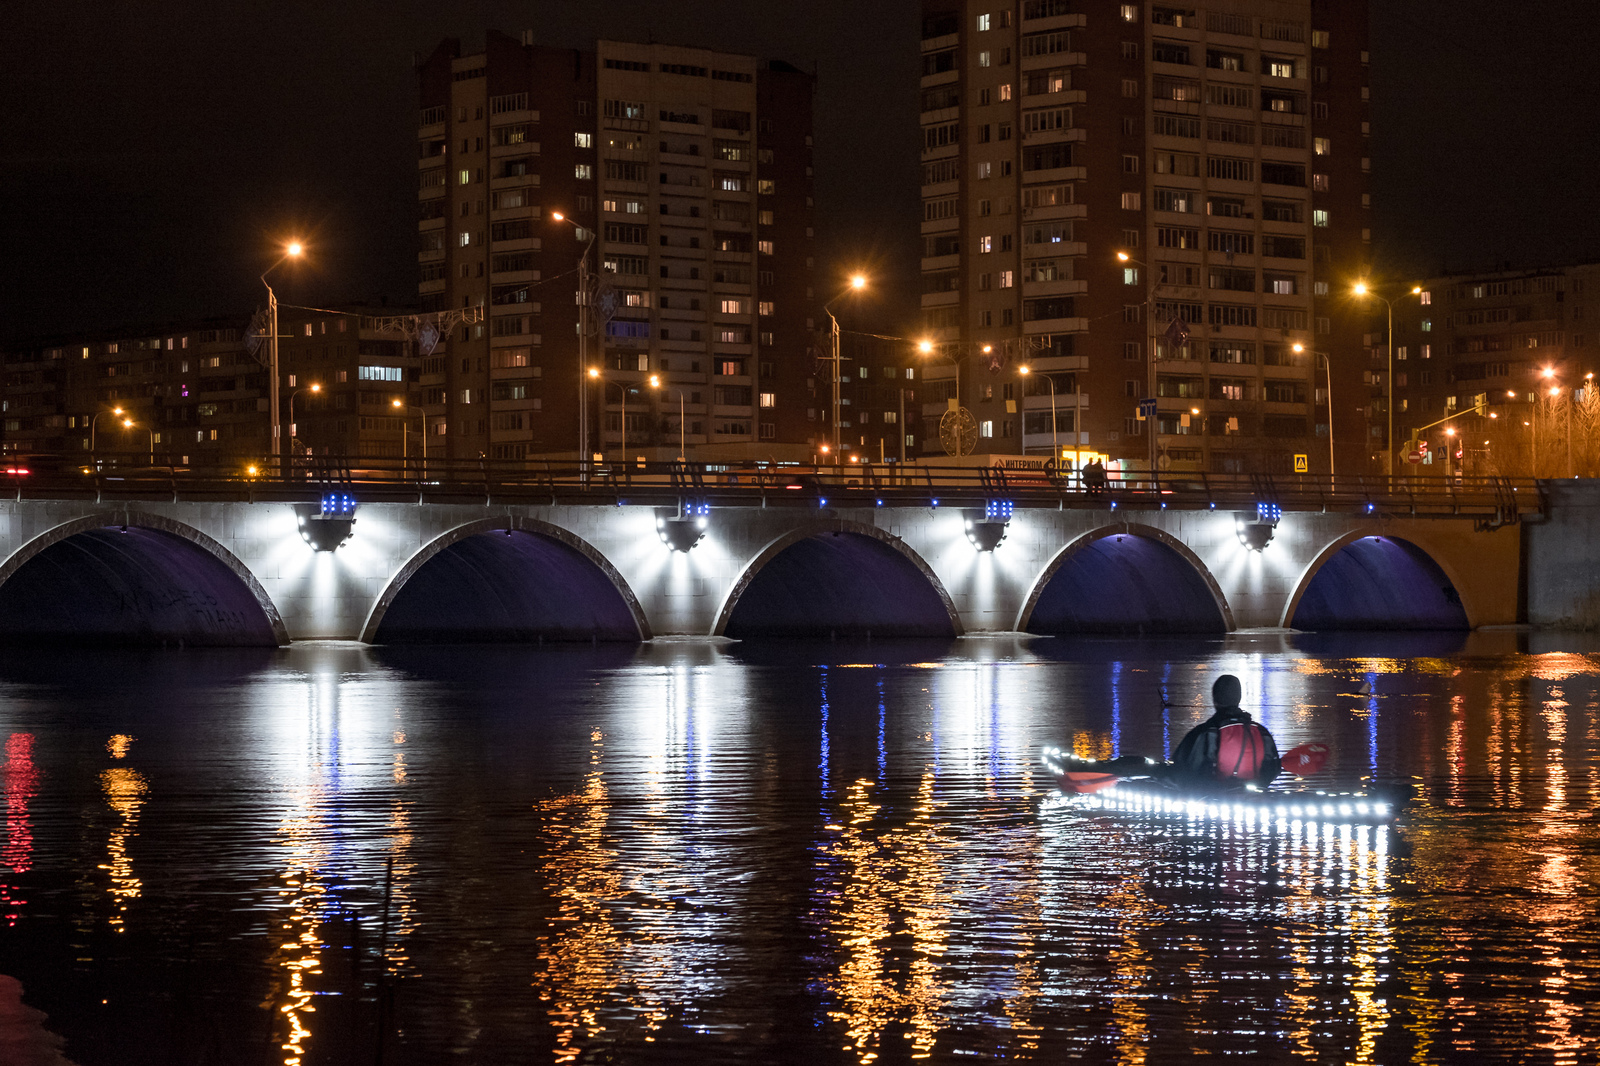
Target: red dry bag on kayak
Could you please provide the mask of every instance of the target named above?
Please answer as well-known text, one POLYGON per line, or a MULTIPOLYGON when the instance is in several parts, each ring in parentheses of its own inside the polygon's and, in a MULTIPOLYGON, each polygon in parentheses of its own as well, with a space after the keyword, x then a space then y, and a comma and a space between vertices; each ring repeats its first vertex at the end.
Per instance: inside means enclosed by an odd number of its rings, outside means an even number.
POLYGON ((1266 747, 1262 728, 1254 722, 1224 724, 1219 730, 1216 769, 1218 779, 1231 782, 1254 780, 1259 773, 1265 757, 1266 747))

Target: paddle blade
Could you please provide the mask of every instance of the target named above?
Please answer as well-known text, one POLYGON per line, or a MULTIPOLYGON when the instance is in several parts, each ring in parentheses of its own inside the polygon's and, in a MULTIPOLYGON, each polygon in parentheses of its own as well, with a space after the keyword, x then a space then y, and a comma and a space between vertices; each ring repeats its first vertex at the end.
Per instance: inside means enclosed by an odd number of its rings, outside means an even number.
POLYGON ((1118 775, 1097 771, 1087 770, 1083 771, 1064 771, 1058 777, 1058 783, 1063 791, 1076 794, 1087 794, 1099 791, 1115 784, 1121 779, 1118 775))
POLYGON ((1320 772, 1326 763, 1330 753, 1328 746, 1320 743, 1307 743, 1294 748, 1282 754, 1280 758, 1284 772, 1296 776, 1305 776, 1320 772))

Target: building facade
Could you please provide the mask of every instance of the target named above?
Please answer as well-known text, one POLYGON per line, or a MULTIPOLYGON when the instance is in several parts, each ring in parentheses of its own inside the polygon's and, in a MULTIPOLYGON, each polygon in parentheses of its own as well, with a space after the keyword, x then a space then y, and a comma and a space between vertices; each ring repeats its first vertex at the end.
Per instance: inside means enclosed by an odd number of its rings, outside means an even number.
POLYGON ((1368 462, 1366 403, 1358 403, 1370 311, 1343 300, 1350 279, 1367 276, 1370 239, 1365 8, 1316 0, 1221 0, 1205 7, 1081 0, 925 0, 922 49, 923 313, 931 348, 922 413, 931 451, 970 446, 982 453, 1102 453, 1127 472, 1158 469, 1244 473, 1353 468, 1368 462), (1332 410, 1335 453, 1330 457, 1329 388, 1353 402, 1332 410))
POLYGON ((425 311, 484 306, 486 321, 454 331, 423 366, 424 417, 430 442, 451 457, 509 460, 626 454, 675 457, 682 443, 705 459, 806 453, 830 431, 813 367, 812 77, 784 64, 691 48, 599 40, 594 51, 550 48, 490 31, 482 53, 464 54, 458 41, 444 41, 419 68, 419 291, 425 311))
MULTIPOLYGON (((265 341, 251 333, 252 318, 245 315, 70 338, 0 356, 0 404, 5 410, 0 446, 6 454, 56 459, 64 467, 156 464, 233 475, 264 469, 270 457, 268 372, 265 341)), ((293 456, 339 462, 392 458, 397 468, 406 454, 421 454, 419 373, 423 361, 417 345, 416 316, 283 308, 280 313, 280 412, 293 456)))
MULTIPOLYGON (((1418 463, 1396 462, 1401 472, 1550 477, 1593 476, 1600 454, 1600 398, 1592 389, 1600 358, 1600 264, 1589 264, 1450 275, 1426 279, 1394 298, 1394 423, 1400 453, 1411 452, 1418 463), (1406 448, 1414 440, 1426 448, 1406 448)), ((1365 394, 1375 421, 1382 418, 1388 391, 1385 332, 1375 334, 1365 394)))

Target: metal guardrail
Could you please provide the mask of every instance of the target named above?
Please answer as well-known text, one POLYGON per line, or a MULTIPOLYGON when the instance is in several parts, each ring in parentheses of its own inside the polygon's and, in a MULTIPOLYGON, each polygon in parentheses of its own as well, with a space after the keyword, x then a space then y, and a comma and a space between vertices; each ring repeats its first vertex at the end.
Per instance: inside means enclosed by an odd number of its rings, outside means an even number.
POLYGON ((687 499, 722 507, 757 506, 862 507, 885 506, 978 507, 999 499, 1020 507, 1253 511, 1262 503, 1284 511, 1444 517, 1473 516, 1491 527, 1546 512, 1546 494, 1537 480, 1475 477, 1165 474, 1155 481, 1107 473, 1099 483, 1086 484, 1077 474, 1057 475, 1053 470, 895 464, 805 465, 638 462, 518 461, 344 457, 296 462, 284 476, 260 469, 163 465, 155 461, 20 473, 27 460, 0 465, 0 492, 17 500, 36 499, 309 502, 331 489, 351 491, 361 502, 678 504, 687 499))

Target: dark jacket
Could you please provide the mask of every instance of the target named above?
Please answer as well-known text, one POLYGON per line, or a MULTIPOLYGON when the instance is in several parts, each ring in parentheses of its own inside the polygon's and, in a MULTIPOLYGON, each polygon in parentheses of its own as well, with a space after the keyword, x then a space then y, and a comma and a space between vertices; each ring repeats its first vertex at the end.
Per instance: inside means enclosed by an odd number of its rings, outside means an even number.
MULTIPOLYGON (((1218 708, 1210 719, 1197 726, 1181 741, 1172 758, 1171 778, 1175 783, 1193 787, 1225 787, 1226 783, 1217 777, 1217 763, 1221 729, 1228 724, 1253 722, 1249 714, 1236 706, 1218 708)), ((1263 758, 1253 782, 1265 788, 1282 770, 1280 756, 1273 737, 1265 727, 1260 727, 1264 743, 1263 758)))

